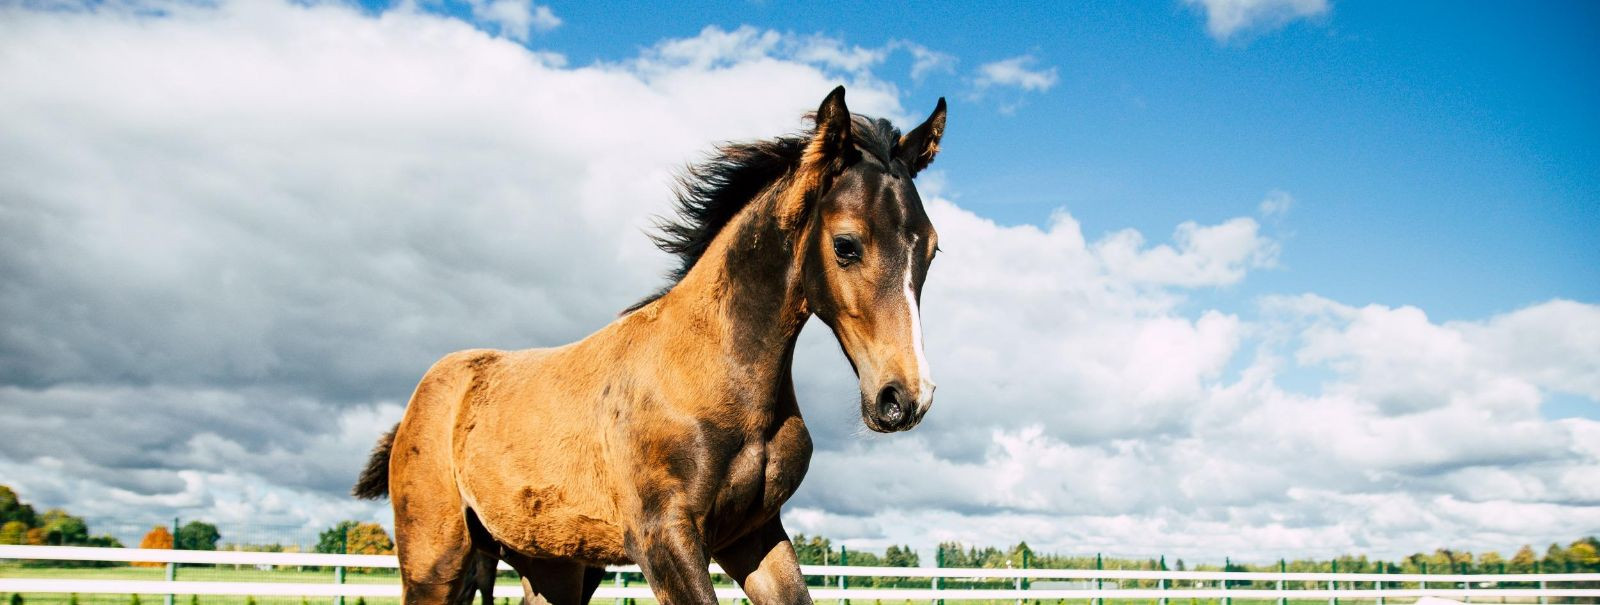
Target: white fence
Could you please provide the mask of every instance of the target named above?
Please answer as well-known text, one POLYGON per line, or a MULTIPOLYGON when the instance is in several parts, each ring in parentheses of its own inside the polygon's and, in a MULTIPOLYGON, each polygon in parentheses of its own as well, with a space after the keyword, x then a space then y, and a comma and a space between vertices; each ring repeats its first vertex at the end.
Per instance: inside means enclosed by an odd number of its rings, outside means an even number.
MULTIPOLYGON (((1600 597, 1600 588, 1577 588, 1572 583, 1600 583, 1600 573, 1542 574, 1463 574, 1289 573, 1063 569, 1004 569, 805 566, 801 570, 808 576, 839 576, 841 588, 811 588, 813 600, 868 599, 883 601, 1072 600, 1141 599, 1164 605, 1171 599, 1240 599, 1271 601, 1349 599, 1406 602, 1425 596, 1473 602, 1519 602, 1555 605, 1577 597, 1600 597), (1159 588, 1025 588, 1024 580, 1156 580, 1159 588), (845 577, 928 578, 929 588, 845 588, 845 577), (1012 589, 938 589, 938 579, 1011 580, 1012 589), (1242 581, 1265 583, 1273 588, 1240 588, 1227 586, 1242 581), (1504 584, 1534 584, 1538 587, 1500 588, 1504 584)), ((345 584, 343 572, 322 583, 192 581, 179 578, 164 580, 109 580, 0 577, 0 592, 36 593, 230 595, 330 597, 399 597, 398 581, 385 584, 345 584)), ((310 566, 337 568, 397 568, 395 556, 36 546, 0 546, 0 559, 180 563, 221 565, 310 566)), ((604 583, 595 595, 595 599, 653 599, 648 587, 623 585, 604 583)), ((521 586, 497 585, 496 597, 521 597, 521 586)), ((717 588, 719 598, 734 599, 745 597, 737 588, 717 588)), ((607 572, 639 572, 638 566, 613 566, 607 572)))

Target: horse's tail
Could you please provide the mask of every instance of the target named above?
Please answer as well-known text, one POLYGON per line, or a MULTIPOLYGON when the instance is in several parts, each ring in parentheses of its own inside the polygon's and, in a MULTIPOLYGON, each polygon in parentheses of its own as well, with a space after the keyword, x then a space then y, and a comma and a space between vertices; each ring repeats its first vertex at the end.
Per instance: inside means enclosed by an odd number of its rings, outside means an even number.
POLYGON ((385 497, 389 494, 389 464, 393 443, 398 426, 398 422, 395 427, 380 437, 371 454, 367 465, 360 475, 351 492, 356 498, 373 500, 385 497))

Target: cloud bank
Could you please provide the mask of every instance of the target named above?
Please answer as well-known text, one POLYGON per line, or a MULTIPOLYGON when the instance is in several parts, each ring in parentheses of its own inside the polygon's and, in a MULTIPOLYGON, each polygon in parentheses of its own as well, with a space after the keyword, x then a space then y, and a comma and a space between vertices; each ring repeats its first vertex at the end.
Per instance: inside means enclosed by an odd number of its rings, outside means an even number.
MULTIPOLYGON (((853 110, 910 122, 896 85, 874 73, 886 53, 833 38, 738 28, 656 43, 625 63, 580 66, 450 18, 403 9, 372 15, 334 5, 228 2, 215 6, 163 5, 162 15, 114 6, 82 11, 0 10, 0 180, 0 426, 0 474, 29 500, 109 521, 187 517, 320 528, 346 516, 385 518, 385 508, 343 497, 374 438, 394 421, 419 374, 439 355, 459 348, 549 346, 580 338, 656 286, 669 261, 642 236, 653 215, 667 211, 672 173, 719 142, 788 133, 834 84, 847 83, 853 110)), ((1266 298, 1244 315, 1207 308, 1195 299, 1274 268, 1283 242, 1253 217, 1175 225, 1170 235, 1123 230, 1091 238, 1066 209, 1043 225, 1002 226, 959 205, 959 175, 933 172, 922 183, 944 249, 923 293, 926 342, 940 397, 926 422, 910 435, 863 435, 853 408, 855 382, 824 325, 808 327, 797 356, 797 388, 820 451, 790 511, 790 530, 849 538, 852 545, 1027 542, 1045 550, 1250 557, 1363 551, 1388 555, 1441 545, 1503 549, 1600 530, 1600 422, 1541 414, 1552 396, 1600 399, 1600 306, 1555 300, 1469 322, 1434 322, 1419 308, 1357 305, 1298 292, 1266 298)), ((928 71, 954 62, 901 40, 928 71)), ((1261 212, 1280 217, 1292 197, 1273 191, 1261 212)), ((1021 72, 999 83, 1050 88, 1021 72)))

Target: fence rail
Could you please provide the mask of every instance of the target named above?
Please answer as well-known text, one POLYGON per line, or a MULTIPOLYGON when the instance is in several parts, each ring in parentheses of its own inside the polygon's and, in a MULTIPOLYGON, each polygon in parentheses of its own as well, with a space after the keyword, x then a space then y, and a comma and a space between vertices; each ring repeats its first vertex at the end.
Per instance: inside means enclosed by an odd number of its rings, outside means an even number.
MULTIPOLYGON (((1600 588, 1548 586, 1552 584, 1600 583, 1600 573, 1477 574, 1393 574, 1317 572, 1248 572, 1062 569, 917 568, 802 565, 806 576, 914 578, 972 580, 1014 580, 1016 588, 811 588, 814 600, 854 599, 967 601, 971 600, 1244 599, 1265 601, 1354 599, 1359 600, 1415 599, 1427 596, 1451 599, 1516 599, 1556 605, 1551 599, 1600 598, 1600 588), (1162 580, 1162 588, 1026 588, 1022 580, 1162 580), (1277 582, 1271 589, 1228 587, 1234 582, 1277 582), (1319 588, 1286 588, 1284 582, 1316 583, 1319 588), (1500 583, 1537 584, 1537 588, 1500 588, 1500 583), (1165 588, 1180 580, 1197 586, 1165 588), (1417 584, 1416 589, 1394 585, 1417 584)), ((90 579, 0 578, 0 592, 36 593, 236 595, 326 597, 398 597, 399 584, 343 584, 343 574, 335 574, 335 582, 313 583, 196 581, 179 579, 157 580, 94 580, 90 579)), ((395 556, 154 549, 0 545, 0 560, 36 560, 329 567, 390 569, 399 567, 395 556)), ((594 598, 652 599, 648 587, 612 585, 603 583, 594 598)), ((520 597, 520 586, 497 585, 496 597, 520 597)), ((717 588, 719 598, 736 599, 745 597, 737 588, 717 588)), ((638 565, 607 567, 608 573, 639 573, 638 565)), ((712 573, 722 572, 713 564, 712 573)))

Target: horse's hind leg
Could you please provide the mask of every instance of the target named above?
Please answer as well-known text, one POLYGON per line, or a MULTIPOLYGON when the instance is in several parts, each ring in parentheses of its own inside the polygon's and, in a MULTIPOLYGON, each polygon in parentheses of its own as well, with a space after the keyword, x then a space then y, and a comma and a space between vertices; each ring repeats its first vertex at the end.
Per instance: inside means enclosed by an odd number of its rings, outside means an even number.
POLYGON ((448 605, 456 601, 464 590, 472 590, 465 580, 468 568, 476 560, 461 494, 455 482, 450 448, 455 406, 465 391, 471 374, 454 359, 446 357, 428 371, 414 393, 392 442, 389 463, 389 489, 395 517, 395 533, 405 605, 448 605))
POLYGON ((482 605, 494 605, 494 592, 498 571, 497 567, 499 562, 495 557, 480 552, 477 556, 478 560, 478 565, 476 580, 477 588, 481 593, 482 605))
POLYGON ((453 603, 457 605, 473 605, 475 596, 481 597, 481 605, 493 605, 494 587, 498 570, 499 559, 489 553, 479 549, 475 554, 473 562, 467 566, 467 571, 464 581, 466 588, 458 594, 453 603))
POLYGON ((470 601, 473 591, 477 586, 468 582, 469 566, 477 566, 476 556, 466 533, 464 522, 453 523, 447 522, 430 527, 415 522, 405 523, 398 518, 396 522, 397 536, 407 536, 400 540, 400 572, 402 583, 402 604, 407 605, 452 605, 470 601), (448 526, 461 525, 459 535, 452 535, 448 526), (411 526, 402 533, 402 526, 411 526))
MULTIPOLYGON (((449 470, 433 457, 422 455, 402 456, 391 459, 391 479, 391 495, 394 507, 397 552, 399 556, 404 605, 448 605, 460 603, 463 597, 470 603, 471 593, 477 586, 467 581, 478 563, 460 494, 451 483, 449 470)), ((417 449, 429 454, 430 444, 419 444, 417 449)))
POLYGON ((588 604, 604 578, 606 574, 605 568, 601 567, 587 567, 584 572, 581 603, 588 604))

